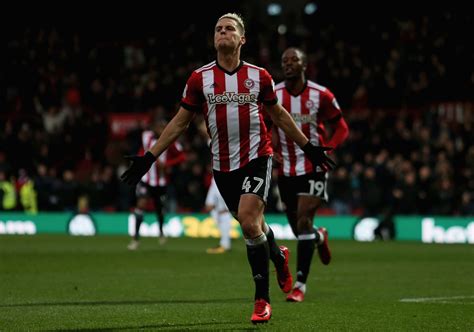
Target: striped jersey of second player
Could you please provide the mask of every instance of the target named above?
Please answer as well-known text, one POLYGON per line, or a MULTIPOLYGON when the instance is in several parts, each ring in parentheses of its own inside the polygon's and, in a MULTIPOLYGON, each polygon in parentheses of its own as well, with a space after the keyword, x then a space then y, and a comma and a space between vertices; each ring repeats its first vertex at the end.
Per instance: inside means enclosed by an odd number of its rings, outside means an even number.
POLYGON ((238 67, 232 72, 226 71, 215 61, 194 71, 188 80, 181 102, 182 107, 191 111, 202 111, 204 116, 211 141, 210 145, 213 158, 213 169, 218 171, 229 172, 243 167, 250 161, 259 157, 273 154, 271 144, 264 121, 262 104, 272 105, 277 102, 272 78, 266 70, 242 61, 238 67))
MULTIPOLYGON (((301 93, 297 95, 290 94, 283 81, 276 86, 276 94, 283 107, 291 114, 297 125, 310 140, 315 145, 324 145, 324 126, 323 121, 334 119, 341 116, 341 110, 333 94, 327 88, 308 80, 305 87, 301 93)), ((297 176, 312 173, 314 170, 310 161, 305 155, 301 148, 286 136, 282 129, 276 128, 276 151, 281 154, 283 161, 279 171, 280 174, 286 176, 297 176)))
MULTIPOLYGON (((149 171, 142 177, 141 181, 153 187, 160 186, 164 186, 168 185, 168 178, 166 171, 167 167, 173 166, 185 160, 185 155, 181 145, 177 142, 173 142, 159 157, 155 163, 154 162, 149 171)), ((154 145, 157 139, 157 138, 154 132, 150 130, 147 130, 142 133, 142 146, 139 153, 141 156, 154 145)))

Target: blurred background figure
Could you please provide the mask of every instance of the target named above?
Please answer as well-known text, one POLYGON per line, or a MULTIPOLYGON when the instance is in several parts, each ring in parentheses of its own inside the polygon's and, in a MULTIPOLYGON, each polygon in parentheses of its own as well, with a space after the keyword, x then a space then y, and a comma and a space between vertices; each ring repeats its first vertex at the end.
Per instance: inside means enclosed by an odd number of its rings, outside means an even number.
POLYGON ((31 214, 38 214, 38 208, 37 193, 35 189, 33 180, 32 180, 24 169, 20 169, 18 178, 16 184, 17 188, 16 188, 19 195, 19 200, 22 208, 26 213, 31 214))
POLYGON ((17 204, 17 199, 15 187, 14 183, 9 179, 5 171, 0 169, 0 210, 7 211, 14 210, 17 204))
MULTIPOLYGON (((135 232, 132 241, 128 244, 128 249, 135 250, 139 247, 140 231, 140 227, 144 219, 144 213, 147 209, 150 198, 151 199, 159 226, 159 238, 160 244, 164 244, 166 240, 163 228, 164 224, 164 210, 167 193, 167 186, 169 182, 169 178, 170 168, 184 161, 185 155, 180 144, 175 141, 168 149, 164 151, 151 167, 149 171, 144 175, 136 187, 136 206, 133 213, 135 224, 135 232)), ((141 135, 141 146, 138 155, 143 155, 156 141, 166 126, 167 122, 160 119, 153 122, 150 127, 152 129, 143 131, 141 135)))
POLYGON ((213 178, 211 184, 208 190, 205 203, 205 212, 210 213, 212 217, 216 223, 220 232, 220 239, 218 247, 208 248, 206 251, 207 253, 212 254, 218 254, 228 252, 231 248, 231 237, 230 235, 231 225, 233 218, 226 205, 224 200, 221 195, 213 178))

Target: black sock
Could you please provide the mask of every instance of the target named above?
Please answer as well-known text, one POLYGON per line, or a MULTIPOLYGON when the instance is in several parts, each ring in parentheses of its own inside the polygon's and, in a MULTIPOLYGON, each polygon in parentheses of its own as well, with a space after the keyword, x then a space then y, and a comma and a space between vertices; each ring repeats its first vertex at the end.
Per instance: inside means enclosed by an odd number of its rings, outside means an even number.
POLYGON ((247 256, 251 267, 252 273, 256 288, 255 293, 255 299, 263 299, 270 303, 269 294, 269 252, 268 243, 265 234, 263 234, 258 237, 254 239, 246 239, 247 252, 247 256))
POLYGON ((163 228, 164 222, 164 215, 161 213, 160 213, 156 216, 158 217, 159 227, 159 231, 160 231, 159 235, 160 237, 164 236, 163 228))
POLYGON ((309 273, 313 255, 315 249, 315 245, 314 232, 309 234, 302 234, 298 236, 297 253, 297 281, 304 283, 306 283, 307 278, 309 273))
POLYGON ((143 213, 139 212, 134 212, 135 220, 135 230, 134 239, 138 241, 140 237, 139 232, 140 226, 143 221, 144 217, 143 218, 143 213))
POLYGON ((285 260, 285 259, 279 247, 276 243, 272 229, 267 225, 266 224, 267 230, 265 233, 267 239, 269 250, 270 258, 277 270, 284 266, 283 265, 285 260))

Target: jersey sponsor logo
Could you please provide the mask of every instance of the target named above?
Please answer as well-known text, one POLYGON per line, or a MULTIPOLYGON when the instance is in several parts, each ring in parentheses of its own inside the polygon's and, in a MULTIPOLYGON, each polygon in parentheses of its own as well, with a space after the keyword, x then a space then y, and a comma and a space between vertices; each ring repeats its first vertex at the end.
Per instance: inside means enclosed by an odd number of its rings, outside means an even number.
POLYGON ((233 102, 237 102, 240 105, 257 102, 257 94, 247 93, 226 92, 222 94, 208 94, 207 96, 209 104, 225 104, 233 102))
POLYGON ((316 114, 291 114, 295 122, 303 124, 312 123, 316 123, 316 114))

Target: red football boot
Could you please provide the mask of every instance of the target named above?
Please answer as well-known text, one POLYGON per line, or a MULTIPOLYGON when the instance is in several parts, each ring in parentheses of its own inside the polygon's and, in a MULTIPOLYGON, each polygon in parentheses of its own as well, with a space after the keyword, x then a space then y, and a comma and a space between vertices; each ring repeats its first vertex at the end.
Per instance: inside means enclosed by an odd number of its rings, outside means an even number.
POLYGON ((318 254, 321 261, 324 265, 328 265, 330 263, 331 259, 331 252, 328 245, 328 233, 326 229, 327 228, 321 227, 317 229, 319 230, 318 231, 324 235, 324 239, 323 243, 317 245, 318 254))
POLYGON ((290 253, 288 248, 284 246, 280 246, 279 248, 284 255, 285 259, 283 267, 280 272, 277 269, 277 278, 279 286, 284 293, 287 293, 291 291, 293 280, 289 267, 289 257, 290 253))
POLYGON ((253 324, 265 323, 269 321, 271 317, 272 313, 271 307, 269 303, 266 300, 262 299, 256 299, 255 302, 254 307, 254 311, 251 317, 251 320, 253 324))
POLYGON ((294 288, 291 293, 287 295, 286 301, 291 302, 302 302, 304 299, 304 293, 298 288, 294 288))

